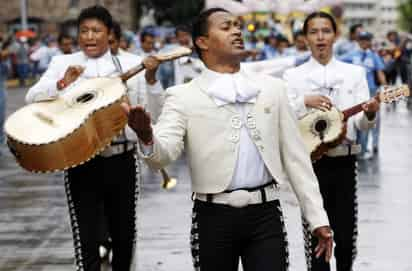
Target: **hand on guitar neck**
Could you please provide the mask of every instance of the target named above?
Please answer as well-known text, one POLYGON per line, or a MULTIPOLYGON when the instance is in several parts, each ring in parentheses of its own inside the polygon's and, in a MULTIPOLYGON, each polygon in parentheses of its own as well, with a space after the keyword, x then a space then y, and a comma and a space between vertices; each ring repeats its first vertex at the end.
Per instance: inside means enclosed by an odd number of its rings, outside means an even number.
MULTIPOLYGON (((304 102, 306 107, 311 108, 320 109, 318 110, 326 111, 330 110, 332 106, 332 103, 329 97, 321 95, 305 95, 304 98, 304 102)), ((379 111, 380 105, 380 104, 376 97, 373 97, 373 98, 366 102, 361 105, 362 109, 369 120, 370 120, 374 119, 377 111, 379 111)))
MULTIPOLYGON (((57 82, 57 89, 60 90, 64 89, 78 79, 80 75, 84 72, 85 68, 85 67, 77 65, 75 66, 69 66, 65 73, 63 78, 57 82)), ((157 70, 161 62, 160 60, 153 56, 148 56, 142 62, 146 70, 145 75, 146 82, 151 85, 155 84, 157 82, 156 75, 157 70)))
POLYGON ((149 113, 145 111, 143 107, 139 105, 132 107, 126 103, 121 103, 123 108, 128 117, 128 124, 133 130, 141 141, 146 145, 151 145, 153 142, 153 133, 151 123, 151 118, 149 113))
POLYGON ((143 64, 146 70, 145 73, 145 78, 147 83, 151 85, 155 84, 157 81, 156 76, 156 72, 161 62, 160 60, 153 56, 148 56, 143 60, 143 64))
POLYGON ((362 104, 362 109, 368 119, 368 120, 372 120, 375 118, 376 114, 376 112, 378 112, 380 108, 380 104, 378 100, 374 97, 373 98, 366 102, 362 104))
POLYGON ((146 69, 145 78, 148 84, 152 85, 156 83, 156 76, 155 76, 157 69, 162 62, 169 61, 191 54, 191 49, 184 47, 179 47, 170 51, 151 56, 145 58, 141 64, 131 69, 120 75, 121 81, 125 82, 132 77, 141 71, 146 69))

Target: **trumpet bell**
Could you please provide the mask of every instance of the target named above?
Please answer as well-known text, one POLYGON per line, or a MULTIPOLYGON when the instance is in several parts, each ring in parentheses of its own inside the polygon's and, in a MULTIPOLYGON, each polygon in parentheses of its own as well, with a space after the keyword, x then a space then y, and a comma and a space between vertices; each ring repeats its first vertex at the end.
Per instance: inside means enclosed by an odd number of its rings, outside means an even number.
POLYGON ((177 179, 175 178, 169 178, 171 179, 164 180, 162 181, 161 186, 163 189, 168 190, 172 189, 173 188, 177 185, 177 179))

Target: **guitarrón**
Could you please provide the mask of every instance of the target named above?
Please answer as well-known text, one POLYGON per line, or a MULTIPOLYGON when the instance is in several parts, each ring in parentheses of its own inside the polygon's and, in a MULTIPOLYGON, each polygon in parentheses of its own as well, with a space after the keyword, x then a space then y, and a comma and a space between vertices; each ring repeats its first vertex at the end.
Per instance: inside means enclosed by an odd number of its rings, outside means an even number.
MULTIPOLYGON (((144 66, 142 64, 117 77, 104 77, 89 79, 82 82, 54 100, 38 102, 25 106, 14 113, 8 118, 5 124, 5 129, 9 148, 20 165, 27 170, 35 172, 46 172, 67 169, 81 164, 89 160, 106 148, 115 136, 121 132, 127 123, 127 117, 121 106, 122 102, 127 101, 125 81, 142 70, 144 66)), ((168 53, 154 56, 160 61, 166 61, 190 54, 191 49, 180 47, 168 53)))

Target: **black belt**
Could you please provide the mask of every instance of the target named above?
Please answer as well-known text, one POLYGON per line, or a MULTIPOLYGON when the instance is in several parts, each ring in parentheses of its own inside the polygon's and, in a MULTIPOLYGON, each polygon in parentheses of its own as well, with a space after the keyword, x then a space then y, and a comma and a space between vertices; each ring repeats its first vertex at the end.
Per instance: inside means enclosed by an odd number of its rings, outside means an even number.
MULTIPOLYGON (((229 193, 240 190, 244 190, 249 192, 260 191, 262 197, 262 201, 263 203, 267 202, 267 198, 265 190, 266 187, 273 185, 277 188, 277 184, 275 180, 273 178, 271 181, 267 183, 256 187, 248 188, 240 188, 232 190, 226 190, 221 193, 229 193)), ((207 200, 207 202, 213 202, 213 198, 214 194, 206 194, 207 200)))

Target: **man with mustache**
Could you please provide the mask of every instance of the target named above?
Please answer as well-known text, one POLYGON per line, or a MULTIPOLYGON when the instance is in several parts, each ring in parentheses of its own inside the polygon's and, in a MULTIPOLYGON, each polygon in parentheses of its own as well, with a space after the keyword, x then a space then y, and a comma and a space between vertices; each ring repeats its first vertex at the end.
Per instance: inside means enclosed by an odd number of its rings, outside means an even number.
POLYGON ((258 271, 287 270, 288 262, 288 247, 279 197, 278 185, 284 183, 286 174, 299 200, 303 213, 310 222, 311 231, 320 239, 315 256, 324 255, 326 261, 330 260, 332 247, 332 235, 310 160, 299 134, 293 112, 289 105, 284 84, 280 80, 247 71, 239 64, 246 54, 239 23, 234 15, 223 9, 216 8, 203 11, 195 21, 192 33, 193 43, 206 67, 200 76, 187 83, 168 89, 163 110, 156 125, 152 127, 149 115, 139 106, 133 108, 124 103, 125 111, 129 117, 129 124, 139 137, 146 162, 155 169, 162 168, 179 157, 185 148, 191 175, 194 204, 192 217, 191 246, 195 270, 206 271, 237 271, 240 258, 245 271, 258 271))
MULTIPOLYGON (((113 141, 101 154, 87 162, 65 172, 65 185, 69 208, 74 241, 76 270, 82 270, 91 271, 100 270, 100 261, 98 253, 98 247, 100 240, 99 225, 102 219, 106 220, 113 247, 113 259, 112 264, 113 270, 134 270, 135 260, 135 251, 137 235, 136 228, 136 207, 139 190, 139 161, 136 155, 135 142, 136 138, 133 133, 124 133, 113 141)), ((81 51, 73 54, 57 56, 53 58, 48 69, 38 82, 30 89, 26 96, 26 101, 30 103, 56 97, 70 91, 76 91, 76 85, 87 78, 116 76, 140 64, 142 60, 139 56, 129 55, 111 55, 109 44, 113 21, 109 11, 101 6, 92 6, 81 11, 78 20, 78 41, 81 51)), ((147 99, 155 102, 148 102, 149 110, 156 116, 156 104, 162 105, 162 88, 156 79, 155 74, 159 63, 154 57, 149 57, 143 60, 146 70, 144 77, 147 85, 147 99)), ((138 90, 138 85, 128 81, 130 103, 137 105, 136 94, 138 90)))

